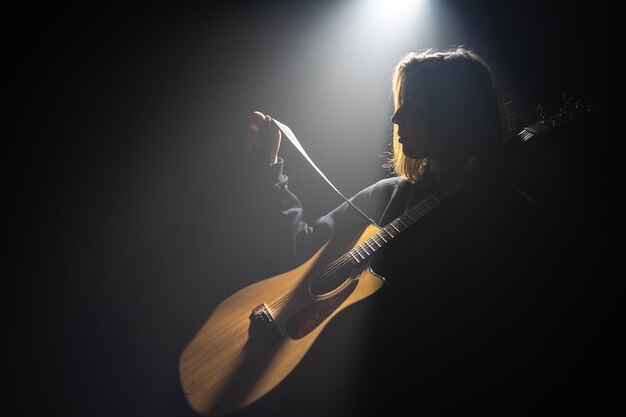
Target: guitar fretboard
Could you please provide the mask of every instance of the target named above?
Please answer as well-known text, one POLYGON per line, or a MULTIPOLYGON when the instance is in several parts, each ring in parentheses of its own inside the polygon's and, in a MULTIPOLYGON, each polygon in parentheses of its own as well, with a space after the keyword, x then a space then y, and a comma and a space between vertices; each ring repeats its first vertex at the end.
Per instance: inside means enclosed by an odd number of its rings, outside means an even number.
POLYGON ((423 200, 418 204, 400 216, 393 220, 371 237, 352 249, 349 253, 352 264, 357 265, 367 260, 386 244, 396 237, 410 226, 448 199, 461 187, 454 183, 449 183, 423 200))

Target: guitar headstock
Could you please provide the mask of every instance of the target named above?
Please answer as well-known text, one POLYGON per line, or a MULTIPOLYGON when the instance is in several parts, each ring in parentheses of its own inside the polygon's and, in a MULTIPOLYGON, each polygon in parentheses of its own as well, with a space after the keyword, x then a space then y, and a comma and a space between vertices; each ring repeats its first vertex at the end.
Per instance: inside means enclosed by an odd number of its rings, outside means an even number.
POLYGON ((563 106, 558 112, 546 117, 543 106, 539 105, 537 111, 540 120, 532 125, 526 127, 516 135, 525 143, 535 136, 541 135, 570 124, 574 121, 587 117, 597 110, 597 106, 585 103, 579 99, 569 98, 564 95, 563 106))

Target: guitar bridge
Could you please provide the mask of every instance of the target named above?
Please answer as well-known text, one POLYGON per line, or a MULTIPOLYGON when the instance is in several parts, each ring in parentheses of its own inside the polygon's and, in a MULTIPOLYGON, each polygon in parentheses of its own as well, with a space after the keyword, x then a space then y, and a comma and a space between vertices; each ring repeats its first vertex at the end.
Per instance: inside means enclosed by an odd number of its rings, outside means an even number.
POLYGON ((267 306, 263 303, 253 309, 250 318, 254 327, 270 342, 275 342, 282 338, 283 335, 267 306))

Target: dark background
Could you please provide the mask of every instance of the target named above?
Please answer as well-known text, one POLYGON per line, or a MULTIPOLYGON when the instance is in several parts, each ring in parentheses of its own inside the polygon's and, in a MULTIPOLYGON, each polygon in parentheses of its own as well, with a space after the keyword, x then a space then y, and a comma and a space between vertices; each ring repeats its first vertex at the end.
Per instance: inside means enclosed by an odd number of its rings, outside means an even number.
MULTIPOLYGON (((281 98, 307 75, 290 73, 288 66, 275 62, 281 42, 296 42, 300 28, 309 26, 329 2, 177 2, 175 7, 131 2, 119 5, 108 2, 73 5, 65 2, 26 7, 5 16, 9 22, 7 76, 9 114, 4 153, 9 213, 5 217, 10 261, 4 290, 10 354, 4 357, 12 371, 7 379, 24 414, 79 416, 193 416, 182 395, 178 378, 178 355, 218 302, 240 286, 260 276, 260 245, 266 244, 253 225, 259 220, 244 194, 249 181, 237 150, 246 116, 253 110, 290 115, 286 120, 301 138, 314 138, 317 134, 316 114, 296 112, 299 103, 281 98), (278 82, 269 72, 279 65, 284 74, 278 82)), ((464 44, 482 54, 500 76, 506 95, 514 100, 520 126, 534 122, 536 105, 543 102, 549 114, 559 108, 562 92, 604 104, 612 86, 611 11, 596 9, 594 4, 529 1, 446 2, 465 25, 440 42, 447 44, 464 44)), ((345 194, 352 194, 385 174, 376 156, 358 164, 359 157, 385 150, 365 148, 362 154, 340 146, 330 152, 309 141, 308 151, 345 194)), ((334 207, 340 201, 288 146, 283 149, 293 188, 303 200, 308 221, 334 207)), ((613 165, 612 141, 601 131, 584 142, 591 152, 585 170, 594 170, 594 164, 613 165)), ((594 204, 592 184, 583 184, 579 193, 584 204, 594 204)), ((616 200, 602 195, 599 203, 609 206, 616 200)))

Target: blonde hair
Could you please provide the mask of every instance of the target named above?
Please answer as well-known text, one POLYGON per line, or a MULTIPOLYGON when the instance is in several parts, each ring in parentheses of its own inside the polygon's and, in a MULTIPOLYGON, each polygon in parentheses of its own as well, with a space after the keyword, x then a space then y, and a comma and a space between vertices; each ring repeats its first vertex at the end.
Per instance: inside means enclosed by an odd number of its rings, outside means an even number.
MULTIPOLYGON (((489 131, 488 135, 492 139, 474 138, 472 144, 468 138, 467 151, 481 152, 475 142, 480 141, 502 141, 502 129, 500 117, 500 102, 496 93, 493 77, 490 69, 480 56, 462 47, 446 50, 427 49, 416 52, 411 52, 402 57, 394 69, 392 79, 392 98, 395 112, 402 104, 402 89, 408 74, 420 73, 423 77, 428 75, 430 81, 426 84, 433 94, 445 95, 439 102, 439 112, 445 112, 445 118, 457 117, 453 120, 460 125, 484 124, 489 131), (455 111, 459 113, 472 113, 461 118, 452 115, 455 111), (457 102, 463 102, 465 106, 459 106, 457 102)), ((416 182, 423 178, 429 166, 429 159, 413 159, 404 155, 398 136, 398 127, 395 123, 393 127, 392 155, 384 165, 394 174, 411 182, 416 182)), ((492 147, 496 143, 483 143, 482 148, 492 147)), ((485 134, 485 127, 480 133, 485 134)))

